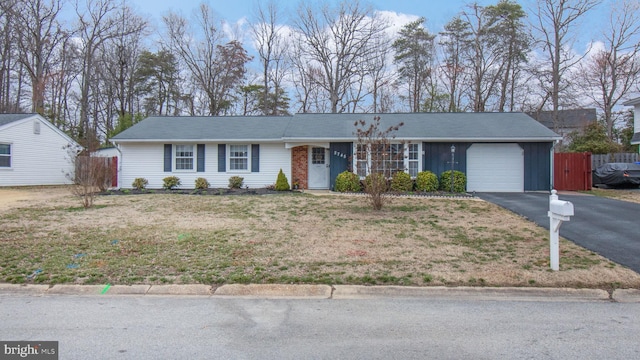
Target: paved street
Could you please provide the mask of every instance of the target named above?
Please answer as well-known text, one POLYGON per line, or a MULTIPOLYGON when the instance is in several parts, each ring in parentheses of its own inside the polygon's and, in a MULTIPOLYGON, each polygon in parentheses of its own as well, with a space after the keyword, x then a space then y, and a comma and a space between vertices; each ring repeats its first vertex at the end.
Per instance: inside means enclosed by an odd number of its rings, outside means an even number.
MULTIPOLYGON (((593 196, 559 194, 559 199, 573 202, 575 214, 569 222, 563 223, 560 229, 560 236, 570 240, 577 244, 640 273, 640 204, 593 196)), ((541 193, 481 193, 476 195, 484 200, 492 202, 523 216, 547 229, 549 228, 549 218, 547 217, 549 194, 541 193)), ((562 258, 559 265, 562 266, 562 258)))
POLYGON ((342 300, 213 298, 206 296, 78 296, 58 295, 36 296, 0 293, 0 340, 59 340, 60 359, 361 359, 627 359, 640 358, 640 344, 636 335, 640 332, 640 303, 617 303, 605 301, 583 301, 467 300, 463 297, 439 298, 384 298, 342 300))

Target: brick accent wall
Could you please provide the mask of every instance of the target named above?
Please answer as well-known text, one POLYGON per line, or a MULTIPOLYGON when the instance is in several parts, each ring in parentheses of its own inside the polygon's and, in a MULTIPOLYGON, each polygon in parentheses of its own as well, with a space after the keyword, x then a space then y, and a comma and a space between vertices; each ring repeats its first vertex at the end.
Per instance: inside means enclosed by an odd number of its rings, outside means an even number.
POLYGON ((308 146, 299 146, 292 149, 292 178, 291 183, 298 181, 300 189, 308 189, 308 146))

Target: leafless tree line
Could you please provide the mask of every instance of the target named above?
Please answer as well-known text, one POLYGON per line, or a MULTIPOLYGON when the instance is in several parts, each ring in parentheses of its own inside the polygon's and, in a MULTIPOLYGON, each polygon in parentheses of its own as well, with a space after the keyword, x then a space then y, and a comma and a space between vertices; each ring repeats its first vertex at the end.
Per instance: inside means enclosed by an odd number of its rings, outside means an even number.
POLYGON ((638 90, 640 20, 637 0, 617 0, 605 27, 590 53, 578 53, 573 49, 585 15, 600 6, 601 0, 532 0, 533 6, 527 10, 515 0, 500 0, 486 7, 470 2, 438 32, 427 30, 428 18, 415 19, 393 34, 389 17, 362 1, 343 1, 333 5, 303 0, 291 14, 285 13, 275 0, 260 4, 251 16, 250 44, 243 43, 241 37, 226 32, 214 9, 203 3, 188 16, 173 12, 166 13, 156 30, 122 0, 3 0, 0 4, 0 112, 38 112, 91 148, 148 115, 282 115, 291 112, 386 112, 521 111, 558 110, 583 105, 597 106, 601 111, 611 137, 617 120, 615 109, 621 100, 638 90))

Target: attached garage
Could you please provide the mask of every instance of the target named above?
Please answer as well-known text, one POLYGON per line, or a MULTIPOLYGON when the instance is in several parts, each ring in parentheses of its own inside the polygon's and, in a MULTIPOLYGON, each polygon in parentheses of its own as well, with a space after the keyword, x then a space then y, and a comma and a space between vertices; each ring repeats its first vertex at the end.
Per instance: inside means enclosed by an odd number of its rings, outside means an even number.
POLYGON ((519 144, 513 143, 504 144, 498 143, 485 144, 479 143, 474 143, 467 150, 467 191, 486 192, 524 192, 524 151, 519 144))

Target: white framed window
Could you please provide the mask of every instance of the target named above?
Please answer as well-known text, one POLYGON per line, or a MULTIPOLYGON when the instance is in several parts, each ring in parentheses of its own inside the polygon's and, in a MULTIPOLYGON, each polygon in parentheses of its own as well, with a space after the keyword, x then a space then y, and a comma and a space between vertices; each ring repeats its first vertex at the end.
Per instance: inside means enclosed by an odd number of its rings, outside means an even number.
POLYGON ((175 170, 180 171, 194 171, 194 145, 176 145, 175 148, 174 158, 175 164, 175 170))
POLYGON ((11 144, 4 144, 0 143, 0 168, 11 168, 11 144))
POLYGON ((249 162, 249 145, 229 145, 228 160, 229 171, 250 171, 249 162))
POLYGON ((419 163, 420 159, 419 144, 408 144, 408 151, 407 158, 408 164, 407 168, 409 173, 411 177, 416 177, 419 171, 419 163))
POLYGON ((419 144, 409 144, 406 148, 404 144, 394 143, 385 148, 380 146, 376 149, 372 149, 363 144, 356 144, 355 151, 356 155, 355 170, 359 176, 364 177, 369 173, 371 168, 376 168, 382 171, 386 177, 392 177, 394 173, 401 171, 408 171, 411 176, 416 176, 419 169, 419 144))

